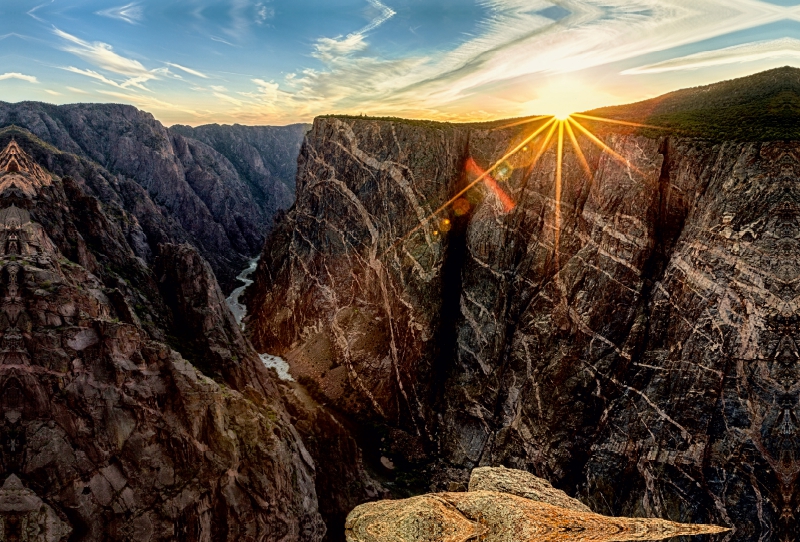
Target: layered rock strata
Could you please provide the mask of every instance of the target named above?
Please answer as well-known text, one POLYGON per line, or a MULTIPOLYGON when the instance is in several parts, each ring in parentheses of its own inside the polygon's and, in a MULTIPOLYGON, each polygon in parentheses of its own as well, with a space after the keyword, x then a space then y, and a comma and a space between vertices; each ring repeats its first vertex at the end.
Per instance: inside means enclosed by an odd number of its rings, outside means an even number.
POLYGON ((563 162, 558 157, 557 133, 539 160, 534 163, 546 131, 493 171, 493 182, 481 182, 432 218, 435 212, 533 131, 528 127, 467 126, 333 117, 317 119, 301 150, 297 202, 268 241, 246 298, 251 312, 248 327, 259 349, 283 356, 314 393, 366 428, 376 426, 394 437, 380 444, 364 439, 397 464, 418 470, 431 463, 466 470, 478 465, 506 464, 542 475, 604 513, 734 525, 744 539, 796 535, 799 405, 797 310, 800 150, 796 142, 720 143, 607 129, 600 135, 608 153, 576 129, 580 154, 563 133, 563 162))
POLYGON ((86 194, 74 179, 54 177, 30 157, 49 150, 20 131, 0 155, 0 455, 0 528, 21 540, 225 540, 321 540, 325 533, 315 489, 315 466, 286 413, 273 378, 235 324, 209 266, 191 247, 163 245, 158 256, 158 275, 144 264, 127 241, 123 225, 133 218, 123 210, 111 208, 86 194), (182 345, 178 333, 195 333, 192 345, 182 345), (186 349, 188 360, 167 343, 186 349), (162 297, 159 284, 172 295, 162 297))

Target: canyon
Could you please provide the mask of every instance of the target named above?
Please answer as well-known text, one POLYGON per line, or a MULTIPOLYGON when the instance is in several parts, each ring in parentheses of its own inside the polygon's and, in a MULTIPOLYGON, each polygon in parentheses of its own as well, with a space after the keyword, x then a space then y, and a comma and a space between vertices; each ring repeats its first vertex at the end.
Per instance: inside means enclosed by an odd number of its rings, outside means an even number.
POLYGON ((317 118, 300 152, 296 203, 270 234, 246 297, 246 329, 257 349, 285 357, 299 383, 351 423, 362 453, 394 494, 416 494, 463 486, 473 466, 503 465, 535 473, 604 514, 734 526, 737 540, 796 538, 798 487, 798 285, 800 224, 800 146, 780 131, 798 120, 791 105, 800 101, 800 70, 783 68, 748 78, 686 91, 611 111, 619 118, 647 122, 642 110, 672 123, 668 130, 610 124, 579 115, 558 130, 546 147, 547 130, 525 143, 538 124, 522 120, 472 125, 336 116, 317 118), (713 131, 695 121, 716 104, 713 131), (742 111, 749 111, 747 132, 739 130, 742 111), (464 191, 492 166, 492 176, 464 191))
POLYGON ((47 509, 13 507, 1 516, 3 535, 9 540, 59 540, 66 535, 79 540, 235 540, 240 539, 319 540, 326 530, 317 506, 313 464, 279 396, 274 381, 238 328, 208 263, 188 244, 161 243, 153 266, 146 265, 126 240, 126 229, 135 219, 127 212, 107 207, 85 192, 74 178, 53 176, 34 161, 32 155, 54 152, 48 145, 16 127, 0 131, 0 204, 0 251, 2 294, 0 312, 0 396, 2 403, 0 466, 6 506, 22 492, 47 509))
POLYGON ((296 159, 307 125, 300 124, 283 127, 247 127, 208 125, 195 128, 184 126, 165 127, 150 114, 127 105, 111 104, 78 104, 59 106, 35 102, 0 103, 0 126, 15 126, 25 129, 60 152, 48 154, 50 161, 41 165, 59 176, 70 176, 83 184, 84 190, 105 204, 127 210, 135 218, 129 236, 138 256, 150 264, 157 253, 157 245, 162 242, 191 243, 210 264, 224 290, 229 292, 236 283, 235 277, 260 250, 275 216, 293 203, 296 159))
MULTIPOLYGON (((311 125, 165 127, 147 113, 119 104, 0 104, 0 534, 22 540, 201 540, 340 541, 355 530, 367 537, 432 505, 470 530, 486 510, 519 509, 519 521, 560 514, 501 484, 474 481, 488 466, 516 469, 537 492, 576 512, 732 527, 725 540, 791 539, 797 536, 800 415, 798 293, 800 270, 800 146, 791 134, 800 119, 800 70, 785 68, 558 121, 549 117, 467 124, 369 117, 321 116, 311 125)), ((523 524, 530 534, 543 527, 534 521, 523 524)))

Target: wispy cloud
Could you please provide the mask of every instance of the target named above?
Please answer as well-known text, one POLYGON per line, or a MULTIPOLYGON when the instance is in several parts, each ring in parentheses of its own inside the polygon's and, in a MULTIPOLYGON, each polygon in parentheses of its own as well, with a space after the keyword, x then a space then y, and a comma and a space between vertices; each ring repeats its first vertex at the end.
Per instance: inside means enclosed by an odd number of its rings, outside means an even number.
POLYGON ((255 5, 255 21, 257 25, 262 25, 268 20, 274 18, 275 14, 275 11, 273 7, 265 5, 265 2, 260 2, 255 5))
POLYGON ((243 101, 232 97, 221 92, 216 92, 216 91, 211 94, 218 99, 232 104, 241 107, 239 106, 245 105, 243 101))
POLYGON ((38 79, 34 76, 24 74, 16 72, 8 72, 6 73, 0 74, 0 81, 5 80, 9 80, 13 79, 25 81, 31 83, 39 83, 38 79))
POLYGON ((96 12, 96 15, 102 16, 123 21, 130 24, 139 24, 144 18, 144 8, 138 3, 131 3, 126 5, 104 9, 96 12))
POLYGON ((229 46, 233 47, 237 47, 236 45, 228 41, 216 36, 209 36, 210 39, 216 42, 222 43, 229 46))
POLYGON ((375 29, 393 17, 397 13, 392 9, 385 5, 378 0, 367 0, 372 7, 378 10, 379 14, 375 17, 374 17, 370 23, 359 31, 360 34, 365 34, 375 29))
POLYGON ((649 74, 683 70, 691 70, 708 67, 773 59, 789 59, 800 60, 800 40, 788 37, 772 40, 767 40, 743 44, 715 50, 705 51, 623 71, 622 74, 627 75, 649 74))
MULTIPOLYGON (((270 112, 278 104, 298 115, 328 111, 394 112, 400 114, 443 116, 466 103, 478 104, 482 96, 522 78, 538 77, 542 80, 560 74, 574 73, 760 26, 800 15, 800 9, 783 7, 754 0, 691 0, 563 0, 558 4, 567 14, 556 21, 540 13, 553 5, 548 0, 478 0, 487 15, 474 35, 466 36, 461 44, 448 50, 411 54, 398 58, 382 57, 370 48, 370 33, 395 15, 393 10, 377 0, 368 1, 377 14, 362 30, 346 35, 319 38, 313 45, 311 55, 323 63, 323 68, 297 70, 277 85, 262 78, 253 78, 263 109, 270 112)), ((505 101, 506 114, 523 113, 522 109, 533 105, 540 86, 527 89, 525 99, 505 101)), ((747 53, 761 59, 766 55, 789 55, 795 44, 781 41, 747 53)), ((723 62, 742 57, 744 50, 724 53, 723 58, 689 58, 689 62, 723 62)), ((640 69, 678 69, 673 67, 658 65, 640 69)))
POLYGON ((146 91, 150 91, 140 83, 142 83, 141 78, 131 78, 121 83, 115 81, 95 71, 82 69, 72 66, 70 66, 62 69, 70 72, 86 76, 101 82, 107 85, 121 89, 124 89, 132 86, 146 91))
POLYGON ((174 63, 166 62, 165 64, 168 66, 173 67, 184 72, 194 76, 206 79, 208 78, 208 75, 196 70, 174 63))
POLYGON ((132 104, 145 109, 156 109, 161 110, 182 112, 194 116, 200 116, 197 111, 150 96, 133 93, 125 93, 116 91, 98 90, 98 93, 112 97, 118 100, 132 104))
POLYGON ((140 61, 123 56, 115 52, 110 44, 99 42, 88 42, 68 33, 55 28, 53 33, 67 42, 61 49, 77 56, 85 61, 102 70, 127 77, 121 84, 93 70, 80 69, 75 67, 64 68, 69 71, 90 77, 109 85, 120 88, 135 87, 141 90, 150 91, 145 85, 148 81, 157 79, 161 76, 170 74, 168 68, 147 69, 140 61))

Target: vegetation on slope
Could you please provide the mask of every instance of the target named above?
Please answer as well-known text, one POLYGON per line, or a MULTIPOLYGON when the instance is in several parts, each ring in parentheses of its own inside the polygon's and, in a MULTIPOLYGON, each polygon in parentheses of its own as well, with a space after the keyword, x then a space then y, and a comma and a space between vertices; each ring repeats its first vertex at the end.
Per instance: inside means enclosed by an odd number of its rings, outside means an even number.
MULTIPOLYGON (((800 140, 800 68, 783 67, 763 72, 750 76, 705 86, 676 91, 656 98, 628 105, 602 108, 586 113, 600 117, 643 123, 667 128, 676 135, 719 140, 770 141, 779 140, 800 140)), ((654 134, 656 130, 645 130, 654 134)))

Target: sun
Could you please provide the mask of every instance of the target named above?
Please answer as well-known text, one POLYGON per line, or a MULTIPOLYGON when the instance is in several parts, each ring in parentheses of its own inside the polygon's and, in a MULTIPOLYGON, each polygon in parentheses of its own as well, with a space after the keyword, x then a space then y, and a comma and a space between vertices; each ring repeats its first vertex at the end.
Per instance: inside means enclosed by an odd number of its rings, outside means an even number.
POLYGON ((560 121, 565 121, 569 118, 571 117, 572 113, 573 112, 569 111, 563 110, 565 111, 558 111, 554 112, 552 116, 557 120, 560 121))

